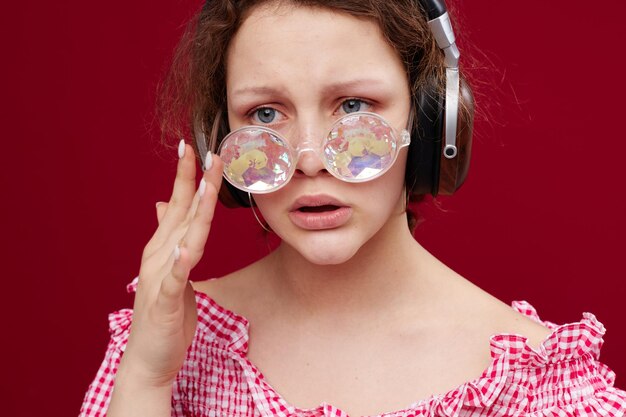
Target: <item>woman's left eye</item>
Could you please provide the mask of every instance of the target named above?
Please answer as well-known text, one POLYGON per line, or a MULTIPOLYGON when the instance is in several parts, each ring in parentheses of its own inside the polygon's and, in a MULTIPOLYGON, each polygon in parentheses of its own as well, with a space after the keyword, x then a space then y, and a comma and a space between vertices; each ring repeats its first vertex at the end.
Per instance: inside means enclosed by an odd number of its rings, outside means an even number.
POLYGON ((267 125, 272 125, 281 122, 285 120, 285 115, 281 112, 275 108, 264 106, 266 107, 258 107, 249 112, 246 117, 248 117, 252 124, 267 125))
POLYGON ((346 113, 352 113, 362 111, 367 111, 371 105, 363 100, 359 99, 349 99, 342 102, 341 106, 341 110, 346 113))
POLYGON ((264 107, 257 109, 254 111, 254 115, 256 119, 262 123, 269 124, 275 121, 277 114, 276 110, 268 107, 264 107))

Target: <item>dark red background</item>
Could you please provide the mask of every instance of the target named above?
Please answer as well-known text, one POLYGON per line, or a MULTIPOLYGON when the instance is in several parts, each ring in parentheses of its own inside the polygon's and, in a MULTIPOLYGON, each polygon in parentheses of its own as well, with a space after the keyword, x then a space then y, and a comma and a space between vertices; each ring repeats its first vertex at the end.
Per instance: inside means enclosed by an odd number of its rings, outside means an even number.
MULTIPOLYGON (((152 117, 155 88, 185 21, 200 0, 91 2, 72 0, 63 2, 12 2, 4 5, 0 25, 2 33, 2 120, 4 149, 2 183, 3 356, 6 365, 1 379, 5 416, 62 416, 77 415, 84 391, 95 373, 108 340, 107 313, 132 303, 123 286, 137 274, 142 247, 155 229, 154 202, 167 199, 174 171, 175 150, 161 147, 152 117)), ((421 208, 425 221, 417 231, 418 240, 448 265, 506 302, 525 298, 537 307, 542 317, 559 323, 578 320, 583 311, 593 311, 609 330, 602 358, 618 373, 617 386, 626 387, 626 353, 624 246, 622 240, 626 232, 623 161, 626 148, 624 134, 623 21, 625 2, 604 2, 603 10, 590 10, 570 1, 512 2, 484 1, 460 2, 459 38, 480 64, 474 74, 484 83, 478 105, 491 110, 477 122, 473 159, 468 182, 454 198, 441 198, 445 213, 428 204, 421 208)), ((193 276, 198 279, 228 272, 266 253, 266 243, 250 211, 220 209, 205 259, 193 276)))

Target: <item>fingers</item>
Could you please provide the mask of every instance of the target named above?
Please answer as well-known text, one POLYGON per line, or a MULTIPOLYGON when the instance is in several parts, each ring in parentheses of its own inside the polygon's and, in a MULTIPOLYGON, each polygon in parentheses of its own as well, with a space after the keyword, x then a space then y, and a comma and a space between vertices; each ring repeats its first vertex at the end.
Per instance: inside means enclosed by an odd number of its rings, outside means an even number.
POLYGON ((190 271, 187 251, 183 246, 182 248, 177 245, 170 256, 173 262, 171 271, 161 283, 157 299, 157 304, 163 313, 168 314, 176 313, 180 308, 181 299, 184 293, 185 286, 186 286, 190 271))
POLYGON ((197 324, 197 313, 194 291, 189 281, 190 271, 199 261, 209 234, 222 177, 223 165, 218 157, 212 156, 201 181, 201 188, 196 190, 196 166, 193 148, 181 141, 176 177, 169 202, 158 202, 155 208, 159 225, 153 237, 144 249, 139 274, 139 281, 135 298, 134 323, 130 336, 139 341, 128 346, 141 354, 137 357, 147 357, 152 359, 147 365, 161 372, 165 363, 166 374, 170 376, 169 368, 180 369, 185 351, 191 343, 197 324))
POLYGON ((196 166, 195 157, 193 149, 190 145, 185 144, 179 148, 185 150, 179 153, 180 158, 178 162, 177 171, 172 194, 166 211, 160 222, 159 227, 155 233, 154 239, 160 241, 171 235, 172 231, 185 219, 191 207, 196 190, 195 180, 196 170, 196 166))
POLYGON ((166 265, 172 265, 170 271, 161 283, 159 294, 159 302, 163 304, 165 310, 180 305, 180 298, 183 294, 191 270, 201 259, 210 230, 213 218, 222 176, 223 165, 219 157, 211 155, 211 167, 205 171, 203 178, 197 194, 198 202, 197 208, 183 238, 180 246, 176 245, 166 265))
POLYGON ((189 251, 190 268, 192 268, 198 263, 204 252, 204 248, 210 231, 220 188, 222 175, 222 162, 219 157, 212 155, 212 167, 206 170, 202 180, 205 184, 200 186, 200 191, 203 191, 199 199, 198 207, 190 224, 182 240, 186 249, 189 251))

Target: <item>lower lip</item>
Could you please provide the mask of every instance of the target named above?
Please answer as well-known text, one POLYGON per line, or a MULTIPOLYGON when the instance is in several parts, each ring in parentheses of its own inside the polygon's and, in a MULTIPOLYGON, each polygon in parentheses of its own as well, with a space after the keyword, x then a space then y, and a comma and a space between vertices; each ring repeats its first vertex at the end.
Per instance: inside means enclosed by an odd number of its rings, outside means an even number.
POLYGON ((304 212, 296 210, 289 213, 290 220, 298 227, 308 230, 321 230, 337 228, 348 222, 352 214, 352 209, 349 207, 341 207, 335 210, 322 212, 304 212))

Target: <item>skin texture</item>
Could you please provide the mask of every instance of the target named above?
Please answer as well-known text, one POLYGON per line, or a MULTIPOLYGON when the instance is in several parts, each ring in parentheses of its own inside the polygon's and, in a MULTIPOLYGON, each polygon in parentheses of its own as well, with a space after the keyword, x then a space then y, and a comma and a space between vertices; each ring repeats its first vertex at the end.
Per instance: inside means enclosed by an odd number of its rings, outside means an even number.
MULTIPOLYGON (((406 155, 404 150, 391 170, 382 177, 364 184, 346 184, 329 175, 313 152, 302 155, 291 183, 275 193, 255 197, 260 210, 283 242, 276 251, 249 266, 219 279, 189 284, 189 271, 201 260, 213 217, 223 167, 218 157, 212 157, 213 167, 202 174, 206 185, 203 196, 197 190, 193 150, 188 144, 179 162, 171 200, 156 207, 159 227, 144 249, 129 341, 119 369, 108 416, 170 416, 171 385, 181 366, 197 323, 193 289, 206 293, 224 307, 244 317, 250 322, 249 360, 262 371, 269 383, 291 404, 306 409, 327 401, 352 415, 372 415, 399 409, 434 394, 442 393, 480 375, 490 362, 489 337, 497 333, 516 333, 528 336, 531 344, 536 346, 548 333, 440 263, 411 237, 404 212, 403 181, 406 155), (290 220, 290 208, 300 197, 322 194, 336 199, 350 208, 350 219, 336 228, 306 231, 290 220), (175 258, 177 243, 180 248, 180 259, 175 258)), ((258 108, 277 110, 270 125, 292 141, 320 139, 335 119, 343 115, 345 99, 363 99, 367 110, 379 113, 398 130, 405 126, 409 108, 409 94, 403 66, 374 23, 321 9, 297 8, 285 3, 264 5, 252 10, 228 49, 227 88, 230 127, 261 123, 258 108)))

